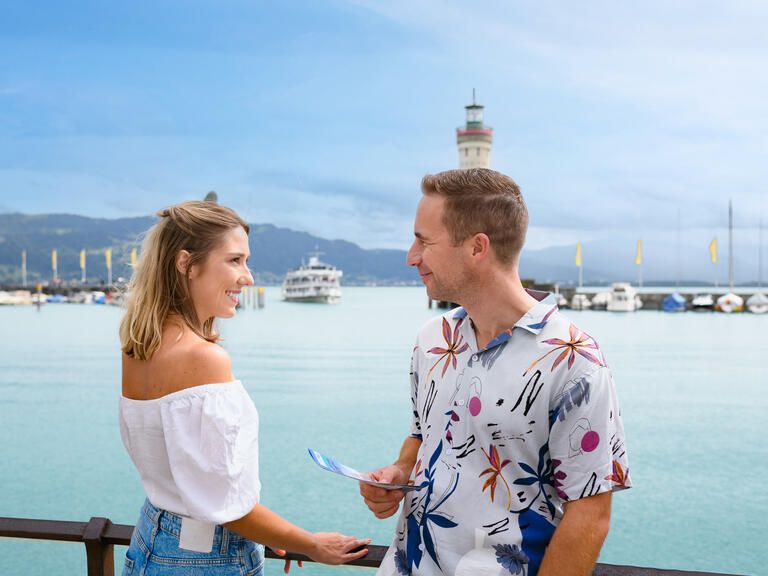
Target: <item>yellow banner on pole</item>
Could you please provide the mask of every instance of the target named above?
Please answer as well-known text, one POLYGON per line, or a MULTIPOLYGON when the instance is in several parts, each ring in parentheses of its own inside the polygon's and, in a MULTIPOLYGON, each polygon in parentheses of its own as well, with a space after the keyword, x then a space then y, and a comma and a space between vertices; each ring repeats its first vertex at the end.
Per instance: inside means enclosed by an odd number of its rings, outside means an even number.
POLYGON ((581 250, 581 245, 580 240, 577 244, 576 250, 575 263, 577 267, 581 267, 582 263, 581 250))
POLYGON ((711 242, 709 246, 710 255, 712 264, 716 264, 717 262, 717 238, 714 238, 711 242))
POLYGON ((137 262, 137 249, 133 248, 131 252, 130 259, 131 257, 131 267, 135 269, 137 262))
POLYGON ((112 264, 112 253, 111 248, 106 248, 105 251, 106 266, 108 270, 111 270, 112 264))
POLYGON ((642 242, 643 241, 639 240, 637 242, 637 246, 635 262, 636 265, 641 265, 642 263, 642 242))
POLYGON ((57 270, 57 251, 58 250, 54 249, 51 254, 51 258, 52 268, 54 271, 57 270))
POLYGON ((86 252, 83 248, 80 253, 80 266, 81 270, 85 270, 86 260, 86 252))

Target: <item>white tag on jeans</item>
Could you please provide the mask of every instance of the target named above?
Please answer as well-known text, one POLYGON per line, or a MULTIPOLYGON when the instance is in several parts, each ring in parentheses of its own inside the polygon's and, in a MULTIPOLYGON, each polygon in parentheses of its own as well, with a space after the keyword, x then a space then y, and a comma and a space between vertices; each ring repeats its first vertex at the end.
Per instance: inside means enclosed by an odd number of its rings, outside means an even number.
POLYGON ((211 552, 213 546, 213 542, 216 525, 215 524, 195 520, 184 516, 182 520, 179 542, 179 547, 186 550, 201 552, 211 552))

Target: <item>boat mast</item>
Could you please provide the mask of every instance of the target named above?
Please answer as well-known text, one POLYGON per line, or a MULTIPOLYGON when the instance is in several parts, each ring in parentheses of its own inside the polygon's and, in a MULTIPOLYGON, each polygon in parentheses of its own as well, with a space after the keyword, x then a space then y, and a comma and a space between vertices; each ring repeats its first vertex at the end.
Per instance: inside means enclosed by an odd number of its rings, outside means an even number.
POLYGON ((681 212, 679 207, 677 213, 677 230, 676 239, 677 243, 676 260, 676 278, 675 282, 676 292, 679 292, 680 282, 681 258, 681 212))
POLYGON ((761 217, 759 224, 759 228, 758 251, 758 288, 762 289, 763 262, 763 222, 761 217))
POLYGON ((733 276, 733 235, 732 230, 733 226, 732 201, 733 200, 729 199, 729 291, 733 292, 734 287, 733 276))

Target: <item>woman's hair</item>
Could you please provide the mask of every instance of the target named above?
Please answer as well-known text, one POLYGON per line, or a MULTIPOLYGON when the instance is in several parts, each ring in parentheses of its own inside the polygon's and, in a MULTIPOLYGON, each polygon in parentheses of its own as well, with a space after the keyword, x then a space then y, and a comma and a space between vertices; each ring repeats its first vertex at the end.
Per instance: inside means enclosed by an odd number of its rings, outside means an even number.
POLYGON ((160 346, 163 326, 169 315, 174 315, 199 336, 211 342, 217 341, 218 337, 213 328, 214 317, 199 319, 189 294, 189 271, 192 266, 202 264, 228 231, 241 227, 248 233, 250 226, 232 210, 210 201, 189 201, 158 211, 159 222, 149 230, 143 242, 141 254, 128 287, 127 310, 119 329, 122 350, 127 356, 140 360, 149 360, 160 346), (182 249, 190 253, 185 275, 176 268, 176 257, 182 249))

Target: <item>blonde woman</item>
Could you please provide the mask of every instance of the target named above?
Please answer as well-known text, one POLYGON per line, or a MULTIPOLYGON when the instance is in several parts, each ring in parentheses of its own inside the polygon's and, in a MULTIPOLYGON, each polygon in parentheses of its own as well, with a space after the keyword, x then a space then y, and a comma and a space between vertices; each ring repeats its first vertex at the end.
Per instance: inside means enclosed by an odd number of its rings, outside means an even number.
POLYGON ((258 414, 250 397, 233 375, 229 355, 218 343, 213 319, 233 317, 241 289, 254 283, 248 267, 248 226, 234 211, 212 202, 186 202, 158 212, 160 220, 148 233, 130 287, 126 313, 119 328, 123 358, 120 428, 123 442, 140 475, 147 496, 126 555, 123 574, 258 575, 263 571, 264 545, 304 554, 320 562, 337 565, 366 555, 369 541, 334 533, 310 533, 294 525, 259 503, 258 444, 258 414))

